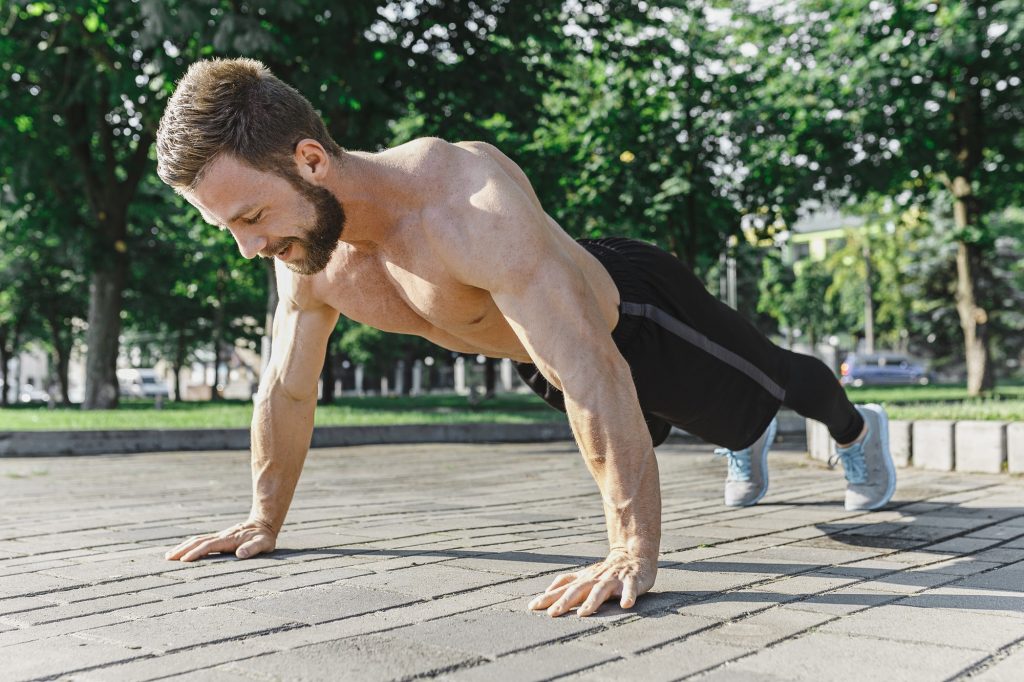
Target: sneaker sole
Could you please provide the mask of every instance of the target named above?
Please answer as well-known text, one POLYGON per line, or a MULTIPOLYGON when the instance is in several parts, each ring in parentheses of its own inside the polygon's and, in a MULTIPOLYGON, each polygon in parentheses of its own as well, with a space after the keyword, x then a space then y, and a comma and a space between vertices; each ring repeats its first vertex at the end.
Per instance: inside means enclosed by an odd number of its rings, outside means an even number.
POLYGON ((885 494, 880 501, 872 505, 863 507, 847 508, 848 511, 873 511, 885 506, 891 499, 895 491, 896 483, 896 472, 889 446, 888 417, 883 408, 877 404, 866 404, 859 407, 876 415, 878 421, 885 466, 889 477, 889 484, 885 494))
POLYGON ((743 503, 733 504, 725 503, 725 506, 736 508, 752 506, 758 503, 767 493, 769 482, 769 476, 767 464, 767 457, 771 446, 777 434, 778 422, 774 417, 768 428, 768 436, 765 441, 765 445, 760 456, 761 469, 764 482, 761 491, 757 497, 750 501, 743 503))

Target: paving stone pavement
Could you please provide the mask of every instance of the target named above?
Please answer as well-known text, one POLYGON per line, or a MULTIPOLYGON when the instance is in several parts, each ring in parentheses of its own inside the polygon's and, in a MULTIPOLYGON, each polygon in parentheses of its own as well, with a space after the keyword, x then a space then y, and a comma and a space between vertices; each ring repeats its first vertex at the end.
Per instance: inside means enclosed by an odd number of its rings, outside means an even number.
POLYGON ((603 558, 606 546, 599 494, 573 444, 370 446, 312 451, 277 552, 245 561, 218 557, 190 564, 164 561, 161 553, 191 534, 218 530, 243 519, 250 503, 247 453, 213 452, 0 460, 0 680, 408 680, 430 677, 454 680, 945 680, 1021 680, 1024 668, 1024 478, 902 470, 894 502, 879 513, 850 513, 843 510, 843 475, 807 458, 801 443, 782 444, 770 457, 772 487, 760 505, 732 510, 721 505, 724 464, 707 446, 673 441, 658 449, 664 498, 663 552, 656 586, 628 612, 609 604, 589 619, 568 615, 554 620, 525 607, 559 572, 603 558))

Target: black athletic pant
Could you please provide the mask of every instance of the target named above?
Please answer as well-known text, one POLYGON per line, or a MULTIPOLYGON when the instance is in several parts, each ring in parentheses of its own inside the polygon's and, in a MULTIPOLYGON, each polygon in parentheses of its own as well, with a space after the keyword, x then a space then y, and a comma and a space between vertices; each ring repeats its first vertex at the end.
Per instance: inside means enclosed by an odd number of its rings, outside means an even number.
POLYGON ((847 397, 845 391, 825 364, 816 358, 779 348, 785 356, 789 365, 789 381, 786 386, 786 395, 782 403, 802 416, 824 423, 838 444, 849 444, 858 437, 865 422, 847 397))
MULTIPOLYGON (((735 450, 747 447, 758 439, 783 404, 804 416, 824 423, 837 441, 843 444, 857 438, 864 422, 829 369, 816 359, 779 348, 737 312, 714 298, 686 266, 670 254, 644 242, 620 237, 578 241, 608 270, 620 293, 620 318, 611 336, 631 368, 638 397, 654 446, 665 441, 673 425, 718 445, 735 450)), ((517 363, 517 369, 523 380, 549 404, 565 412, 564 397, 531 363, 517 363)))

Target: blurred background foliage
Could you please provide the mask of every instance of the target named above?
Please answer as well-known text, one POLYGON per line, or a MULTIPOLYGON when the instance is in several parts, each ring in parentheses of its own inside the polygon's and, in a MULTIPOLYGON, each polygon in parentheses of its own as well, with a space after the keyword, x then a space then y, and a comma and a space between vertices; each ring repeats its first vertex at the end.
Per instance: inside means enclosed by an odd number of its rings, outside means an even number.
MULTIPOLYGON (((153 138, 167 96, 192 60, 218 56, 257 57, 311 100, 342 147, 374 151, 426 135, 493 142, 525 170, 550 215, 575 237, 625 235, 655 242, 692 266, 716 291, 726 257, 736 264, 736 305, 767 333, 791 340, 863 336, 868 284, 878 345, 922 354, 966 372, 972 394, 991 388, 997 376, 1016 372, 1024 349, 1024 211, 1023 0, 785 2, 590 0, 428 0, 331 2, 324 0, 87 0, 59 2, 0 1, 0 364, 31 342, 48 349, 66 402, 71 347, 87 348, 86 407, 117 405, 116 360, 126 343, 179 369, 204 351, 218 358, 233 346, 258 351, 274 295, 266 263, 243 260, 230 242, 155 177, 153 138), (864 220, 826 259, 784 257, 786 237, 809 201, 826 202, 864 220)), ((382 375, 398 360, 452 356, 417 339, 383 334, 343 320, 332 340, 328 365, 349 361, 382 375)))

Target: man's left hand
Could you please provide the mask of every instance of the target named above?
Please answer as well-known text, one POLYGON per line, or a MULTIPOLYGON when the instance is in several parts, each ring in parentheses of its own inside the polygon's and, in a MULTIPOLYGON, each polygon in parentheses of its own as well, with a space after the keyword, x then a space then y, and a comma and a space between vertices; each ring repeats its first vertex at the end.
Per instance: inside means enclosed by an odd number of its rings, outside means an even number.
POLYGON ((559 575, 545 592, 530 602, 529 608, 533 610, 547 609, 548 616, 557 617, 578 606, 577 615, 586 616, 593 614, 605 601, 614 596, 620 597, 620 606, 624 609, 631 608, 639 595, 646 593, 654 584, 657 568, 657 559, 633 556, 621 550, 613 550, 605 560, 577 572, 559 575))

